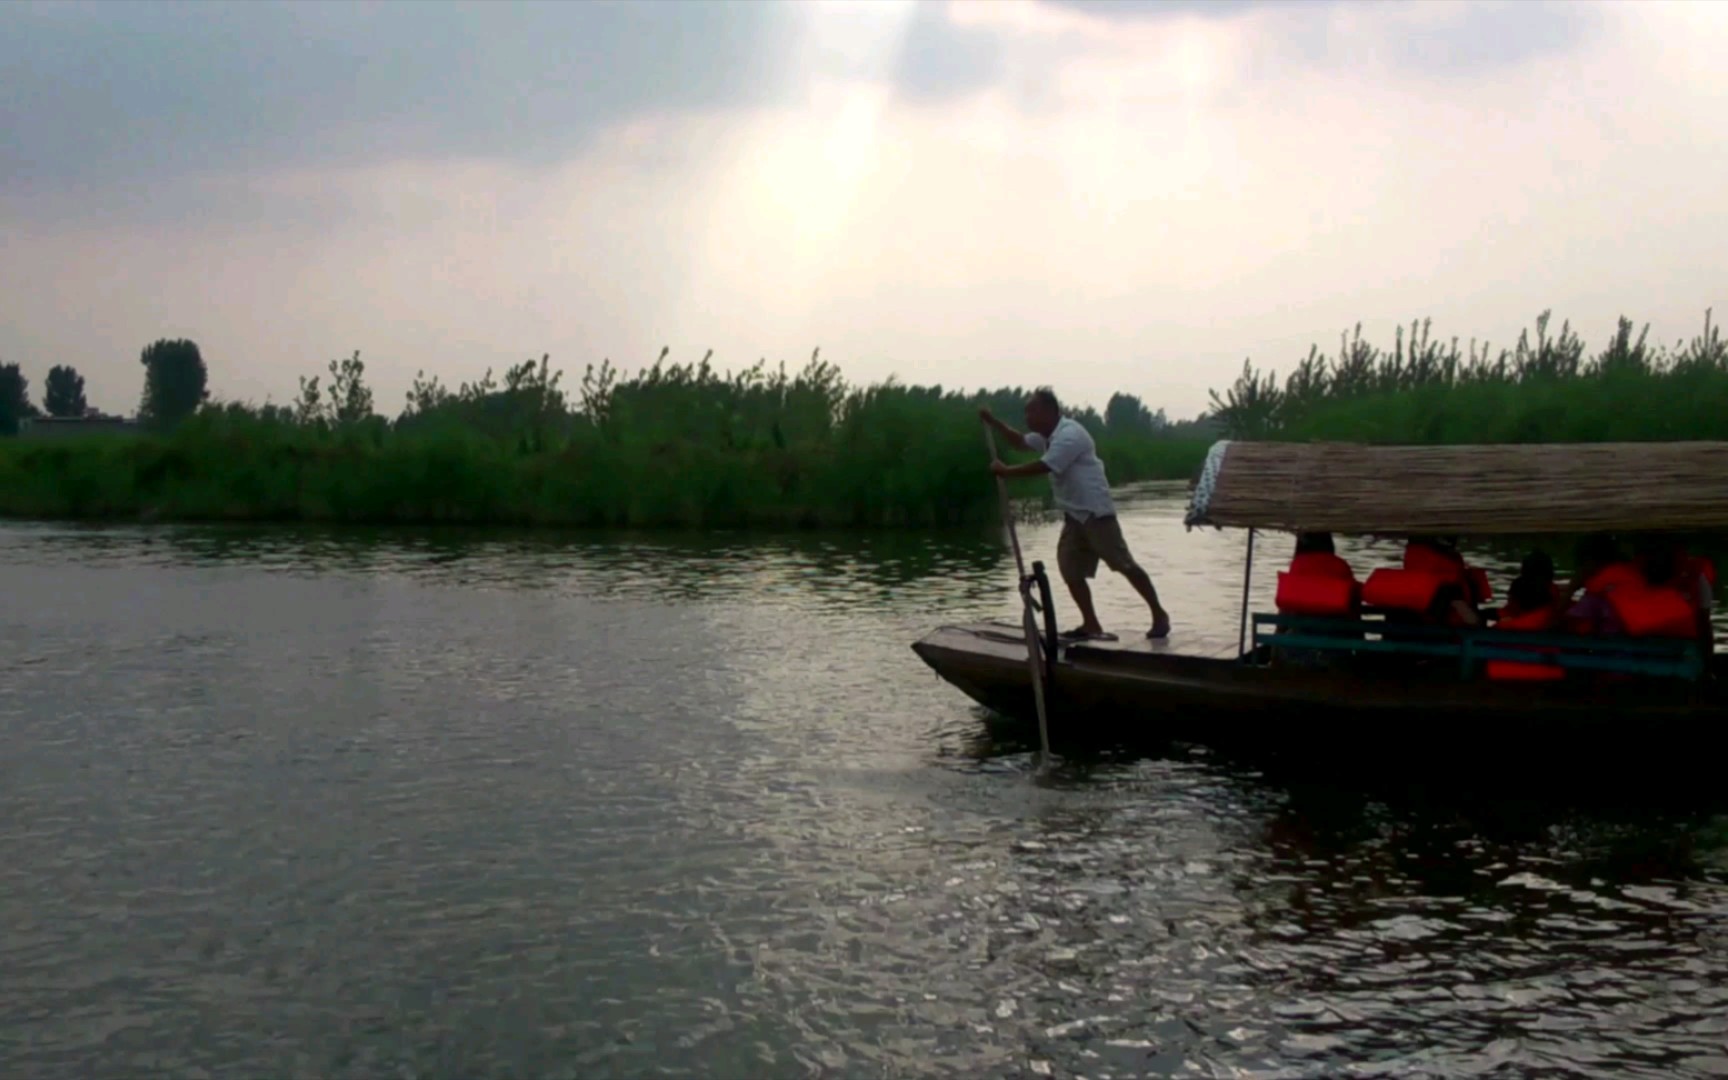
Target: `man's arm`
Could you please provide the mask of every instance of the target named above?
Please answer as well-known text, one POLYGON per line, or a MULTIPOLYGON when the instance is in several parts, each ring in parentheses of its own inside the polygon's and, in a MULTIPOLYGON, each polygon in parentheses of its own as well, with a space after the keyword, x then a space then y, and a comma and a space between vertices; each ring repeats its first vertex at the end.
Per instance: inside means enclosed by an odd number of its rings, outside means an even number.
POLYGON ((980 419, 992 428, 1004 438, 1012 448, 1023 452, 1030 449, 1026 442, 1025 435, 998 419, 988 407, 984 407, 979 410, 980 419))
POLYGON ((1007 478, 1027 477, 1045 474, 1051 471, 1048 465, 1041 459, 1018 465, 1010 466, 998 461, 993 464, 993 470, 997 475, 1007 478))

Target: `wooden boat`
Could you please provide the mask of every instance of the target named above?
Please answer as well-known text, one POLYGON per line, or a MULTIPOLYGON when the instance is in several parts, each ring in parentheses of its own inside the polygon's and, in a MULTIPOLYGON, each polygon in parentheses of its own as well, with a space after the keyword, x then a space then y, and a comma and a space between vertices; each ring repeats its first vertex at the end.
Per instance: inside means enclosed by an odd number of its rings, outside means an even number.
MULTIPOLYGON (((1060 642, 1041 564, 1032 573, 1044 601, 1041 651, 1053 740, 1080 732, 1186 740, 1217 745, 1381 747, 1444 744, 1578 746, 1588 734, 1597 747, 1678 736, 1728 749, 1728 656, 1705 655, 1697 641, 1540 635, 1492 629, 1451 630, 1400 625, 1371 610, 1354 619, 1318 619, 1249 611, 1246 568, 1239 642, 1222 656, 1185 655, 1156 643, 1060 642), (1531 660, 1530 646, 1548 648, 1539 661, 1568 671, 1562 682, 1505 682, 1484 678, 1482 665, 1495 659, 1531 660)), ((1728 443, 1411 447, 1225 442, 1214 445, 1192 492, 1186 526, 1245 529, 1249 567, 1258 531, 1326 531, 1341 535, 1515 537, 1728 531, 1728 443)), ((1002 718, 1027 722, 1034 713, 1027 639, 1017 624, 982 623, 936 627, 912 648, 941 677, 1002 718)))

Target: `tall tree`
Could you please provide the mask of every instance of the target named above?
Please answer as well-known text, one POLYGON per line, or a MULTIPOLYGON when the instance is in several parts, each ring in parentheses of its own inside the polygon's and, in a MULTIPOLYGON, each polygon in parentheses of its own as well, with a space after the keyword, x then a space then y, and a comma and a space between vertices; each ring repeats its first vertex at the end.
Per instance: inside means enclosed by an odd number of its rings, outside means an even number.
POLYGON ((208 397, 206 365, 196 344, 189 340, 164 340, 153 343, 142 351, 141 362, 146 369, 146 379, 139 414, 141 420, 157 427, 172 427, 192 414, 208 397))
POLYGON ((44 396, 44 409, 50 417, 82 417, 88 412, 88 405, 84 391, 85 380, 70 365, 56 365, 51 367, 46 378, 44 396))
POLYGON ((330 417, 333 423, 343 425, 359 423, 373 416, 373 394, 364 381, 364 365, 357 349, 351 357, 340 361, 332 360, 329 364, 331 382, 328 388, 330 399, 330 417))
POLYGON ((1153 412, 1135 394, 1115 393, 1108 401, 1105 412, 1105 423, 1107 431, 1112 434, 1130 434, 1149 435, 1168 426, 1163 409, 1153 412))
POLYGON ((17 363, 0 365, 0 435, 8 436, 17 434, 21 420, 33 416, 35 411, 28 397, 28 382, 17 363))

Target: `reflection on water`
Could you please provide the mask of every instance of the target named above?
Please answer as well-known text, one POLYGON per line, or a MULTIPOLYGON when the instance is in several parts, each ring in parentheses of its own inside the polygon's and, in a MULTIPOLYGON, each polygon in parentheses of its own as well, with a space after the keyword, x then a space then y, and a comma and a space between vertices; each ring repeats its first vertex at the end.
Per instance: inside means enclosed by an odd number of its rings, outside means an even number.
MULTIPOLYGON (((1014 614, 1012 561, 990 536, 638 537, 6 527, 0 660, 0 1060, 6 1075, 883 1076, 1724 1075, 1728 1053, 1728 811, 1705 796, 1659 808, 1486 799, 1436 786, 1339 787, 1220 763, 1196 747, 1153 758, 1127 749, 1063 763, 1045 783, 1029 782, 1030 748, 991 731, 906 648, 935 621, 1014 614)), ((1129 501, 1124 529, 1176 616, 1181 648, 1229 649, 1240 612, 1242 536, 1180 527, 1180 489, 1150 487, 1129 501)), ((1098 588, 1109 625, 1136 631, 1145 615, 1125 584, 1106 576, 1098 588)), ((1289 540, 1269 537, 1258 548, 1253 596, 1266 604, 1289 540)), ((1028 552, 1053 562, 1054 522, 1024 529, 1028 552)))
POLYGON ((26 526, 9 530, 9 546, 42 561, 87 566, 222 568, 242 563, 250 568, 300 574, 360 574, 484 588, 573 589, 606 596, 692 600, 785 594, 794 598, 877 604, 911 583, 938 578, 960 587, 960 595, 1012 562, 992 534, 971 532, 767 535, 743 533, 507 533, 472 529, 405 531, 318 528, 196 527, 70 529, 62 526, 26 526))

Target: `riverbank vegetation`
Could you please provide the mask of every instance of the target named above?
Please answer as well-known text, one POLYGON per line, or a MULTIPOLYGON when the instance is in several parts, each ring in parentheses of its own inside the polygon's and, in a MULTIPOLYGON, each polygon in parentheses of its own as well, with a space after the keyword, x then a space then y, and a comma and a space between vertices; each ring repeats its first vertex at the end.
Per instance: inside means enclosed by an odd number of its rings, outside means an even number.
MULTIPOLYGON (((797 373, 760 364, 728 375, 709 363, 668 364, 665 352, 651 368, 625 379, 608 363, 589 368, 570 390, 546 356, 450 389, 435 378, 417 377, 402 413, 393 421, 377 415, 359 354, 330 364, 324 376, 301 379, 301 397, 290 407, 204 402, 172 425, 154 424, 139 434, 8 440, 0 446, 0 514, 29 517, 603 526, 812 527, 936 526, 991 521, 997 510, 976 408, 985 404, 1016 418, 1027 391, 960 392, 890 383, 856 388, 817 355, 797 373)), ((1210 442, 1204 433, 1169 423, 1131 396, 1117 395, 1102 414, 1081 409, 1117 482, 1189 476, 1210 442)), ((151 403, 197 406, 203 377, 175 377, 169 356, 195 357, 187 342, 146 349, 151 403)), ((1042 499, 1048 485, 1024 481, 1019 493, 1042 499)))
MULTIPOLYGON (((193 341, 162 341, 144 349, 140 423, 132 432, 0 439, 0 515, 65 518, 708 527, 928 526, 988 522, 998 514, 975 410, 985 403, 1011 421, 1019 417, 1025 388, 967 392, 897 382, 855 387, 817 354, 796 373, 762 364, 727 374, 710 363, 668 363, 666 353, 640 373, 625 378, 608 362, 588 367, 571 387, 545 356, 452 388, 421 375, 394 420, 379 414, 358 352, 301 381, 299 398, 289 407, 223 402, 211 395, 204 358, 193 341)), ((1191 478, 1215 437, 1425 443, 1728 439, 1728 345, 1707 311, 1702 333, 1664 348, 1622 318, 1607 344, 1591 351, 1568 323, 1553 335, 1546 312, 1508 349, 1434 338, 1426 321, 1399 329, 1389 350, 1363 340, 1359 327, 1329 356, 1316 347, 1281 379, 1248 364, 1199 420, 1173 423, 1131 394, 1116 394, 1101 412, 1069 408, 1094 433, 1113 482, 1191 478)), ((41 414, 69 418, 86 409, 82 378, 69 368, 51 370, 42 411, 31 405, 22 372, 0 364, 0 435, 41 414)), ((1016 480, 1015 494, 1048 502, 1047 483, 1016 480)))
POLYGON ((1708 311, 1701 334, 1668 347, 1648 342, 1648 326, 1635 333, 1632 322, 1621 317, 1610 340, 1591 351, 1568 323, 1551 335, 1548 312, 1510 348, 1494 352, 1486 342, 1435 341, 1425 320, 1399 329, 1391 348, 1383 350, 1362 339, 1360 327, 1343 337, 1336 355, 1324 355, 1316 347, 1281 380, 1246 363, 1234 386, 1212 395, 1213 413, 1233 437, 1427 444, 1634 441, 1728 438, 1728 344, 1708 311))

